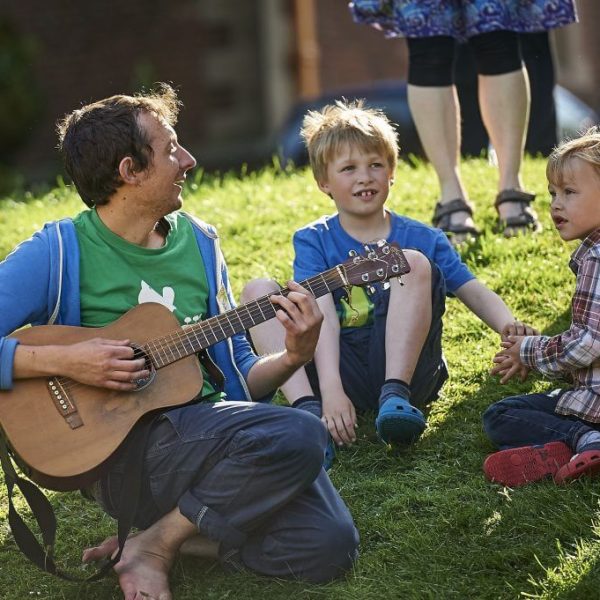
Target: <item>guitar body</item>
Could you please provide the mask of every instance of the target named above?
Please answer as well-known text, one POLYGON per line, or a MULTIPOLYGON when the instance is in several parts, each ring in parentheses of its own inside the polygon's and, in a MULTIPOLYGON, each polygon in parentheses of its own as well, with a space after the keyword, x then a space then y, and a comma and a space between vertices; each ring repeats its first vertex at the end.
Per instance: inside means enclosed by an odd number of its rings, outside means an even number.
MULTIPOLYGON (((81 384, 65 378, 47 377, 15 380, 13 390, 0 392, 0 423, 5 436, 20 466, 33 481, 47 488, 64 491, 85 487, 98 478, 101 468, 117 450, 138 420, 147 413, 188 403, 202 390, 202 373, 197 357, 193 354, 154 371, 154 377, 147 386, 132 392, 121 392, 81 384), (61 380, 58 393, 52 385, 61 380), (65 410, 60 403, 64 402, 69 408, 65 410)), ((102 328, 85 328, 55 325, 33 327, 19 331, 12 335, 26 345, 68 345, 95 338, 116 339, 129 339, 134 347, 155 339, 183 331, 177 320, 167 308, 159 304, 146 303, 135 307, 109 326, 102 328)))
MULTIPOLYGON (((135 425, 145 414, 188 403, 200 393, 203 381, 201 369, 195 354, 225 339, 275 317, 277 311, 268 295, 182 329, 172 313, 161 304, 145 303, 135 307, 109 326, 102 328, 86 328, 52 325, 20 330, 11 336, 30 346, 69 345, 96 338, 129 339, 138 356, 144 356, 149 367, 153 367, 151 377, 132 392, 119 392, 81 384, 63 377, 44 377, 16 380, 11 391, 0 391, 0 426, 17 462, 31 479, 47 488, 63 491, 84 487, 93 482, 135 425)), ((345 262, 300 283, 317 298, 345 286, 355 285, 364 286, 409 272, 410 267, 398 245, 381 241, 365 247, 367 256, 354 255, 345 262)), ((279 293, 286 295, 291 290, 284 288, 279 293)))

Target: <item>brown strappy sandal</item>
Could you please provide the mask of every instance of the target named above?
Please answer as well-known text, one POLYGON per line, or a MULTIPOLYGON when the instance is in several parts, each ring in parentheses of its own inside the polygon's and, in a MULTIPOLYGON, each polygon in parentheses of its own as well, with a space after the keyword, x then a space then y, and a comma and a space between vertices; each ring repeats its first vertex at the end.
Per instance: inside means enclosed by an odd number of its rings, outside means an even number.
POLYGON ((434 227, 437 227, 444 231, 450 240, 455 236, 476 237, 480 235, 480 231, 476 227, 468 225, 451 223, 451 215, 458 212, 467 212, 471 217, 473 214, 473 206, 462 198, 458 198, 444 203, 439 202, 436 204, 432 221, 434 227))
POLYGON ((497 210, 500 205, 508 202, 520 204, 521 213, 504 219, 498 218, 497 229, 507 238, 514 237, 522 233, 533 232, 537 232, 541 230, 541 225, 534 210, 529 206, 535 198, 534 194, 512 189, 509 189, 501 191, 497 196, 494 204, 497 210))

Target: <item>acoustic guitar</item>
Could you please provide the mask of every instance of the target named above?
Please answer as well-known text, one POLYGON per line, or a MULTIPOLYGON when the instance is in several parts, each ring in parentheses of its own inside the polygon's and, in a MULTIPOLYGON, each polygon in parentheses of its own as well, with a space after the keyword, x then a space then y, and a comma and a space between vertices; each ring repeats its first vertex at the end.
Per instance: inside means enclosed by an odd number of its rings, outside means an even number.
MULTIPOLYGON (((25 474, 41 486, 60 491, 72 490, 87 486, 99 477, 102 467, 122 444, 133 427, 147 413, 188 404, 202 390, 203 378, 196 354, 217 343, 274 317, 277 309, 268 295, 193 325, 181 326, 168 308, 158 303, 144 303, 133 308, 112 324, 102 328, 87 328, 57 325, 37 326, 21 330, 11 335, 27 345, 69 345, 94 338, 129 339, 137 357, 144 357, 151 376, 139 382, 135 391, 123 392, 86 385, 61 376, 17 379, 12 390, 0 392, 0 427, 14 458, 25 474)), ((299 283, 318 297, 346 286, 365 286, 407 273, 410 269, 399 246, 381 241, 375 246, 366 246, 366 256, 355 255, 342 264, 299 283)), ((280 291, 286 296, 290 290, 286 288, 280 291)))

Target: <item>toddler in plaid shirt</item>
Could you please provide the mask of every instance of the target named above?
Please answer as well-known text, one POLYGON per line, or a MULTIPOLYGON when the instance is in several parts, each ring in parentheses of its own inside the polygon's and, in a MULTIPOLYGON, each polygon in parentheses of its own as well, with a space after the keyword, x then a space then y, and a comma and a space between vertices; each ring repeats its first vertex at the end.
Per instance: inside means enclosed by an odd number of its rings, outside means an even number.
POLYGON ((576 284, 572 302, 572 320, 568 330, 554 336, 513 336, 503 343, 501 351, 495 356, 492 373, 500 376, 502 384, 527 369, 533 369, 550 378, 567 376, 574 384, 567 389, 506 398, 490 407, 482 417, 487 436, 502 450, 489 456, 483 465, 487 479, 510 486, 517 486, 550 477, 557 483, 565 483, 583 476, 600 473, 600 129, 593 127, 581 137, 564 143, 555 149, 549 159, 546 172, 551 198, 551 217, 561 238, 566 241, 578 239, 583 241, 573 254, 569 266, 576 276, 576 284))

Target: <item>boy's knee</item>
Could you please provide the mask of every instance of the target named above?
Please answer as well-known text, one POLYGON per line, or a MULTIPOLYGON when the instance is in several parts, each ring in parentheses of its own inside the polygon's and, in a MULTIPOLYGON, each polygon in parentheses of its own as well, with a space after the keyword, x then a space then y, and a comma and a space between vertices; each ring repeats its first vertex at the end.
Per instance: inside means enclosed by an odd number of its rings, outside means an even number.
POLYGON ((274 293, 280 292, 280 286, 273 280, 265 278, 258 278, 250 281, 246 284, 242 291, 240 299, 241 303, 244 304, 260 297, 274 293))
POLYGON ((486 409, 482 416, 483 427, 486 434, 491 441, 496 444, 499 444, 501 440, 498 438, 497 431, 498 425, 504 414, 509 407, 505 400, 505 399, 493 404, 486 409))
POLYGON ((431 277, 432 268, 430 260, 421 251, 416 250, 407 249, 403 251, 411 270, 410 271, 411 276, 431 277))
POLYGON ((508 409, 515 408, 515 400, 519 401, 520 397, 508 397, 494 403, 487 408, 483 414, 482 418, 484 425, 487 423, 493 423, 496 419, 501 417, 508 409))
POLYGON ((482 416, 482 421, 485 432, 488 433, 489 426, 494 420, 496 416, 497 412, 497 404, 499 403, 494 403, 487 408, 484 412, 482 416))
POLYGON ((404 255, 410 267, 410 272, 405 275, 407 281, 413 281, 420 284, 422 286, 430 286, 433 280, 433 268, 430 261, 423 253, 416 250, 404 250, 404 255))

